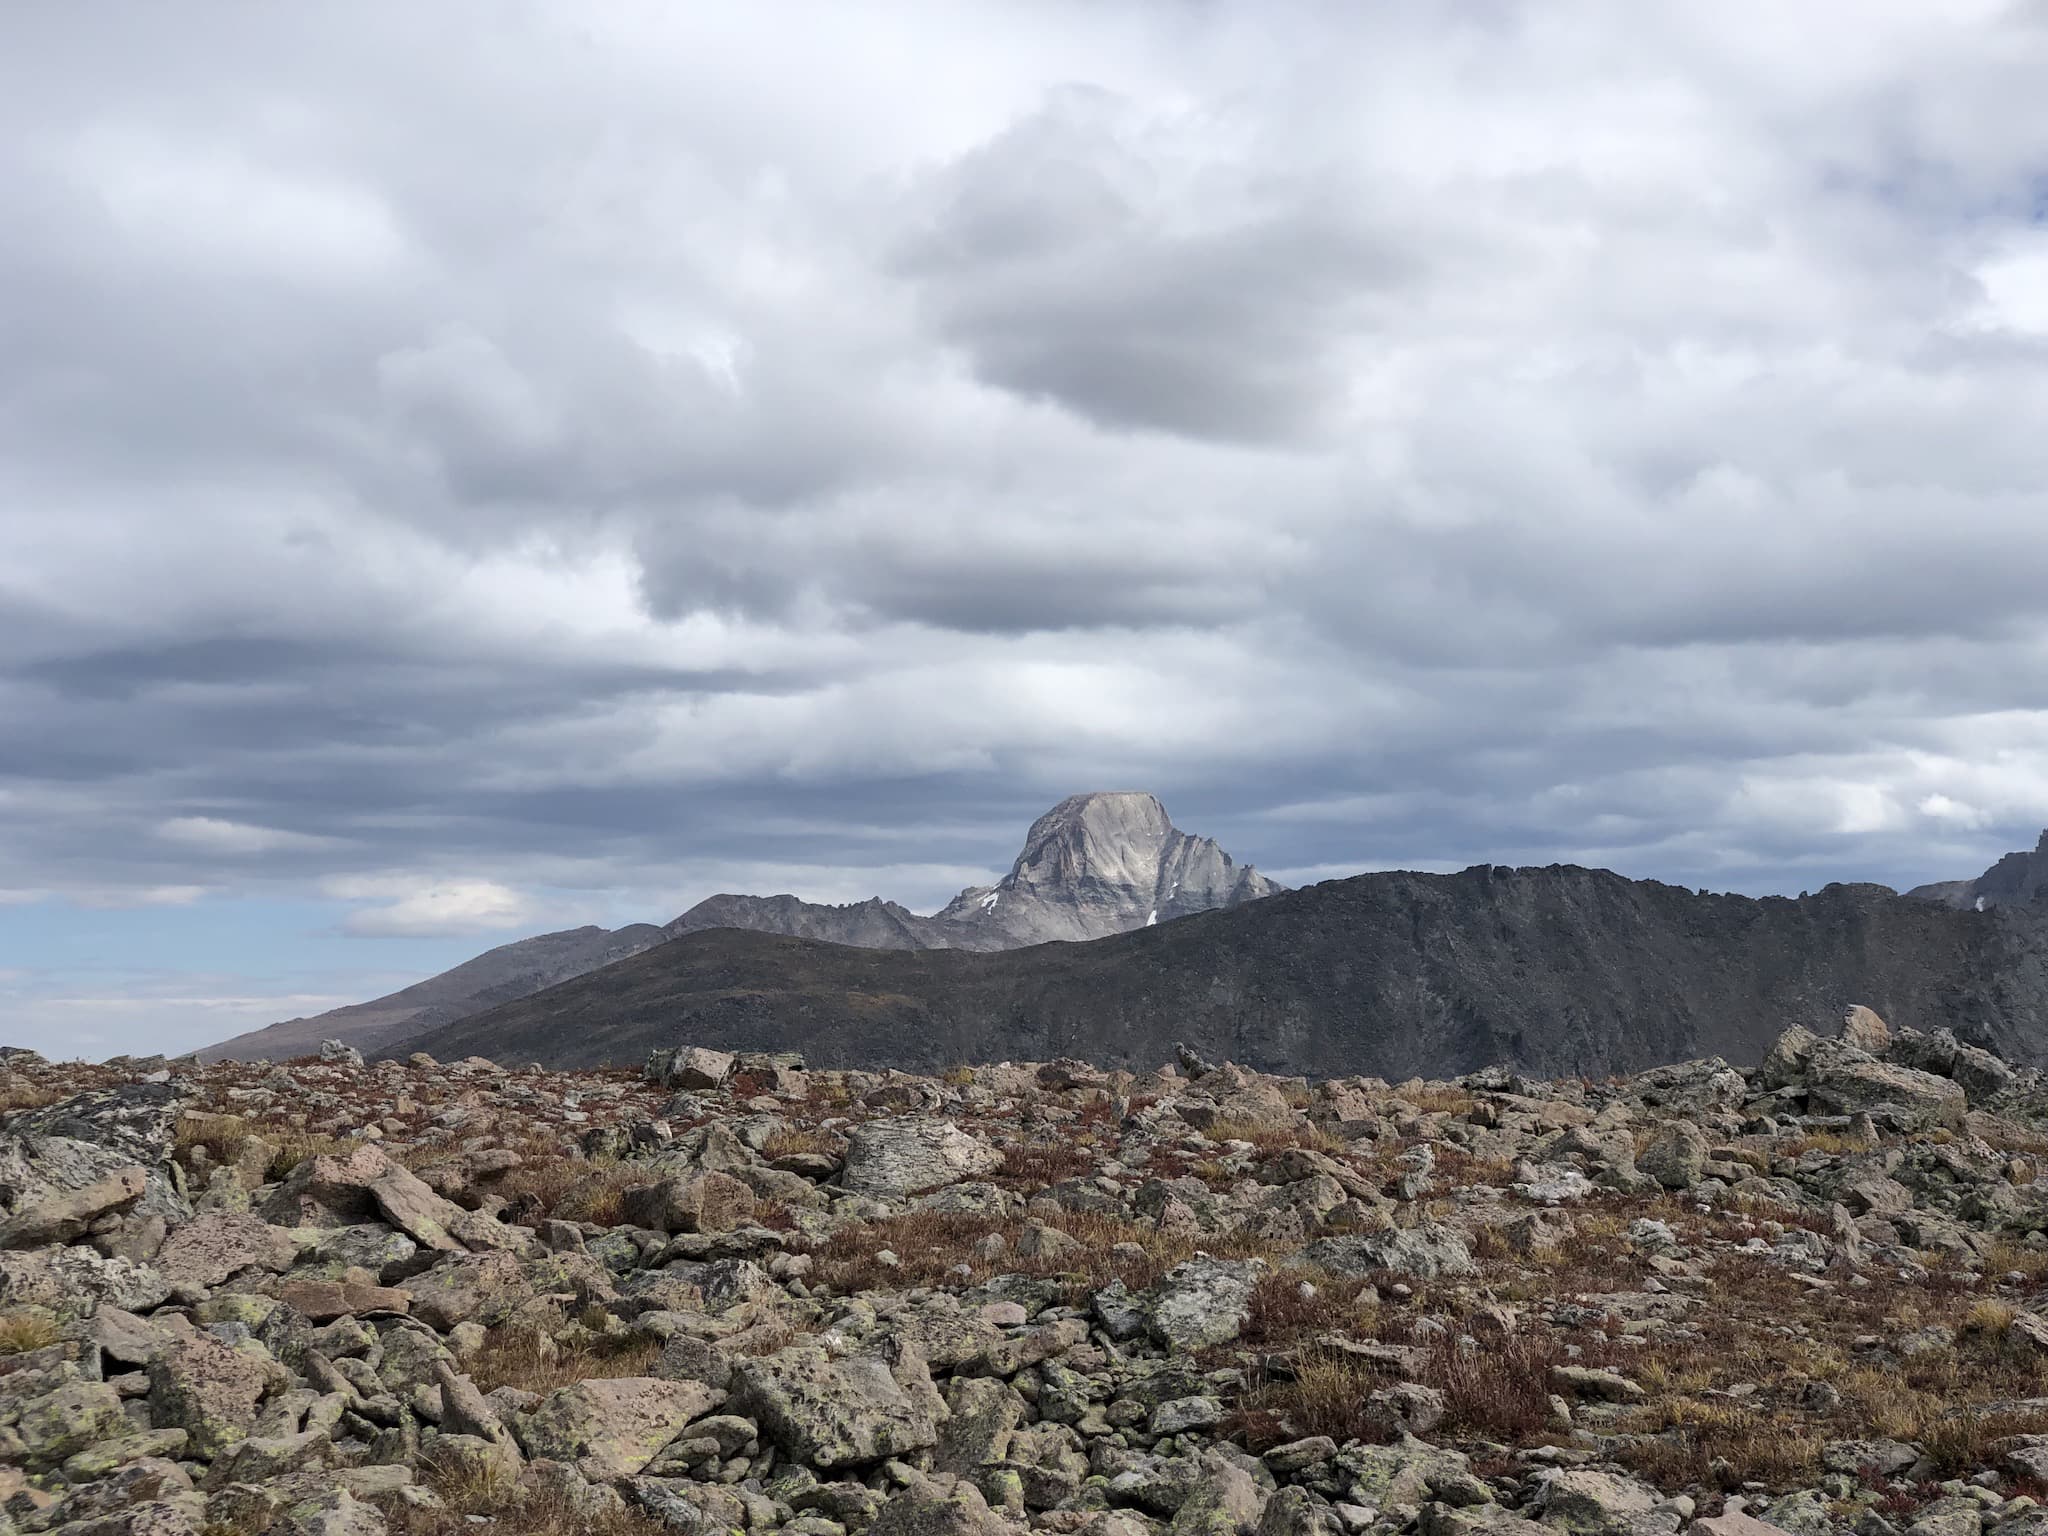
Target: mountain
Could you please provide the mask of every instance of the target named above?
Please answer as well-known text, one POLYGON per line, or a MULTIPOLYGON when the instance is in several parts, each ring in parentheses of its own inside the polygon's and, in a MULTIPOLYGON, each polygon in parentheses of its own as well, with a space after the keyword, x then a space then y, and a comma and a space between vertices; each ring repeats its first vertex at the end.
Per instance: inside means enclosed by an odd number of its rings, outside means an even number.
POLYGON ((1149 793, 1092 793, 1068 798, 1034 822, 1011 872, 993 886, 965 890, 935 918, 966 934, 953 947, 988 949, 1020 947, 1055 940, 1091 940, 1199 912, 1237 906, 1284 890, 1249 866, 1240 867, 1211 839, 1193 837, 1175 828, 1161 803, 1149 793))
POLYGON ((1285 889, 1248 866, 1238 866, 1214 841, 1177 830, 1158 798, 1144 792, 1096 792, 1071 796, 1034 821, 1011 871, 994 885, 966 889, 935 916, 923 917, 880 899, 841 907, 811 903, 786 895, 767 897, 720 895, 709 898, 666 926, 672 936, 718 928, 738 928, 866 948, 1003 950, 1056 940, 1087 941, 1197 912, 1242 904, 1285 889))
POLYGON ((803 901, 795 896, 715 895, 663 926, 635 925, 612 932, 590 926, 510 943, 388 997, 253 1031, 196 1052, 200 1060, 286 1058, 315 1050, 324 1039, 337 1038, 369 1053, 399 1039, 524 996, 680 936, 715 929, 744 929, 865 948, 997 950, 1054 939, 1089 940, 1214 907, 1237 905, 1284 889, 1248 866, 1239 866, 1211 840, 1180 832, 1152 794, 1123 792, 1071 796, 1035 821, 1009 874, 994 886, 966 890, 937 916, 922 916, 882 898, 838 906, 803 901))
POLYGON ((944 934, 934 930, 932 918, 921 916, 896 903, 879 898, 843 905, 812 903, 788 894, 765 897, 721 893, 705 899, 663 927, 669 938, 712 929, 740 929, 811 939, 863 948, 912 949, 946 947, 944 934))
POLYGON ((545 934, 499 946, 436 976, 379 999, 270 1025, 194 1052, 198 1060, 281 1060, 314 1052, 324 1039, 337 1038, 370 1053, 401 1037, 531 993, 663 943, 666 934, 654 925, 638 924, 609 931, 595 925, 545 934))
POLYGON ((2048 831, 2044 831, 2032 852, 2018 851, 2006 854, 1975 880, 1946 881, 1916 887, 1905 893, 1911 898, 1938 902, 1949 907, 1982 910, 2000 906, 2033 903, 2048 887, 2048 831))
POLYGON ((1441 1075, 1503 1062, 1534 1073, 1603 1075, 1704 1054, 1753 1061, 1788 1022, 1830 1026, 1849 1002, 1867 1003, 1898 1025, 1945 1026, 2014 1060, 2048 1060, 2048 906, 1958 910, 1870 885, 1836 885, 1797 899, 1707 894, 1572 866, 1520 869, 1480 866, 1455 875, 1370 873, 1092 941, 996 952, 864 950, 729 929, 697 932, 538 994, 431 1030, 403 1044, 445 1058, 472 1054, 565 1066, 638 1063, 655 1046, 800 1050, 817 1064, 930 1068, 973 1060, 1072 1057, 1145 1069, 1170 1056, 1174 1041, 1263 1070, 1316 1074, 1441 1075))

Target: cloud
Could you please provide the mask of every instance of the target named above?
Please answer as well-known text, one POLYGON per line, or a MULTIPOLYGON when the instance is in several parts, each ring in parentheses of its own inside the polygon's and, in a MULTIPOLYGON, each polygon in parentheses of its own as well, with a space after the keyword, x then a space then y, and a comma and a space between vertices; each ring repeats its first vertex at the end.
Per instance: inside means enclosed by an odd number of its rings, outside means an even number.
POLYGON ((534 905, 524 894, 487 879, 440 879, 402 875, 333 878, 323 883, 325 894, 342 901, 384 903, 354 911, 343 921, 346 932, 368 936, 422 936, 483 934, 521 927, 535 921, 534 905))
MULTIPOLYGON (((125 4, 116 58, 103 19, 45 7, 0 61, 0 280, 11 297, 0 393, 0 795, 0 884, 27 914, 90 936, 106 901, 183 900, 188 944, 245 902, 325 904, 278 943, 309 952, 340 927, 363 953, 414 935, 512 935, 525 923, 645 917, 749 879, 938 902, 958 871, 1001 868, 1033 813, 1077 788, 1139 783, 1239 857, 1291 871, 1569 859, 1748 891, 1971 874, 2048 823, 2047 577, 2035 556, 2048 508, 2042 77, 2048 41, 2037 7, 1833 1, 1684 10, 1513 3, 1437 8, 820 4, 504 8, 455 0, 235 18, 125 4)), ((179 997, 345 990, 223 981, 179 997)))
POLYGON ((285 830, 248 824, 209 816, 183 816, 166 819, 157 829, 157 835, 165 840, 203 851, 231 855, 254 855, 285 849, 311 849, 327 846, 334 840, 285 830))

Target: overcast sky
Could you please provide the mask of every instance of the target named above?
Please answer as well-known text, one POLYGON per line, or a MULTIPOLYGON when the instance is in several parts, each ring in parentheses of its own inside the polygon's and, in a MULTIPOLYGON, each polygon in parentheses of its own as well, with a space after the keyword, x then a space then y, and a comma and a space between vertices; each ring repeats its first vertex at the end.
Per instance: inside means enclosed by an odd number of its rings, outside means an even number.
POLYGON ((1182 824, 1292 883, 1376 868, 1568 861, 1751 893, 1972 874, 2048 819, 2048 5, 1957 0, 1382 4, 1192 0, 351 3, 15 6, 0 33, 0 1038, 66 1054, 183 1047, 384 991, 514 936, 586 921, 662 920, 722 888, 932 906, 1007 865, 1032 814, 1082 788, 1152 788, 1182 824))

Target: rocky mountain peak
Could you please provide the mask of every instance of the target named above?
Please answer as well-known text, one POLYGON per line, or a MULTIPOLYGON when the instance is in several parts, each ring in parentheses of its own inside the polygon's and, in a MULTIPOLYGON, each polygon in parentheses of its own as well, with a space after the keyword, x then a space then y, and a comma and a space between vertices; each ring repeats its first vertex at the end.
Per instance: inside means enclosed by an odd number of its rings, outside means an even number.
POLYGON ((2031 903, 2048 891, 2048 830, 2044 830, 2033 851, 2014 851, 2003 856, 1976 879, 1939 882, 1914 888, 1906 893, 1910 897, 1934 901, 1958 909, 1984 910, 1998 906, 2031 903))
POLYGON ((1102 937, 1194 912, 1236 905, 1283 889, 1248 866, 1239 866, 1212 840, 1180 832, 1157 797, 1141 791, 1083 793, 1064 800, 1033 822, 1011 872, 993 886, 965 890, 937 918, 980 938, 969 947, 1011 947, 1055 940, 1083 940, 1102 937))

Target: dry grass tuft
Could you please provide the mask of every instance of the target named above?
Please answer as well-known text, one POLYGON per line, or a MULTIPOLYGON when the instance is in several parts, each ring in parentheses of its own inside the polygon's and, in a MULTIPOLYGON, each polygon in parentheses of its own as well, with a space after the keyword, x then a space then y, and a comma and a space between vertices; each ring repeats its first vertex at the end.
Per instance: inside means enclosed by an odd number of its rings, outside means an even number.
POLYGON ((442 1502, 437 1509, 398 1504, 386 1514, 390 1536, 467 1536, 481 1528, 499 1536, 570 1536, 571 1532, 592 1536, 664 1536, 667 1526, 630 1507, 593 1518, 577 1510, 559 1489, 522 1488, 511 1478, 476 1474, 453 1476, 428 1466, 424 1480, 442 1502))
POLYGON ((63 1092, 36 1084, 14 1074, 0 1074, 0 1115, 45 1107, 58 1102, 66 1096, 63 1092))
POLYGON ((1268 1155, 1295 1148, 1303 1148, 1334 1156, 1349 1152, 1349 1144, 1322 1127, 1311 1124, 1276 1126, 1266 1122, 1218 1118, 1202 1134, 1214 1142, 1238 1141, 1247 1142, 1261 1153, 1268 1155))
POLYGON ((623 1220, 623 1198, 626 1190, 649 1182, 651 1175, 646 1167, 625 1162, 560 1156, 532 1161, 508 1171, 497 1185, 498 1191, 514 1201, 528 1194, 538 1201, 543 1217, 615 1227, 623 1220))
POLYGON ((284 1179, 303 1162, 313 1157, 345 1155, 359 1144, 355 1141, 327 1134, 296 1129, 284 1128, 274 1133, 276 1148, 264 1175, 271 1181, 284 1179))
POLYGON ((661 1342, 637 1334, 615 1339, 597 1339, 564 1346, 538 1328, 507 1325, 493 1330, 470 1364, 470 1372, 480 1390, 487 1393, 503 1385, 544 1394, 582 1380, 644 1376, 661 1353, 661 1342))
POLYGON ((1450 1084, 1425 1084, 1401 1092, 1398 1096, 1422 1112, 1458 1115, 1468 1114, 1475 1107, 1476 1099, 1470 1091, 1450 1084))
POLYGON ((1347 1279, 1299 1269, 1277 1269, 1259 1278, 1251 1292, 1249 1316, 1240 1336, 1246 1343, 1267 1346, 1284 1345, 1331 1332, 1370 1332, 1378 1317, 1377 1302, 1369 1297, 1372 1287, 1367 1279, 1347 1279))
POLYGON ((1068 1179, 1079 1177, 1094 1170, 1097 1160, 1085 1149, 1067 1142, 1055 1142, 1005 1148, 1000 1178, 1002 1182, 1028 1189, 1044 1188, 1068 1179))
POLYGON ((1392 1438, 1391 1426, 1366 1412, 1368 1395, 1387 1382, 1365 1362, 1335 1350, 1311 1349, 1300 1352, 1285 1366, 1286 1375, 1255 1384, 1243 1397, 1240 1408, 1226 1424, 1227 1432, 1243 1440, 1255 1454, 1280 1443, 1315 1435, 1327 1435, 1341 1443, 1350 1440, 1381 1444, 1392 1438))
POLYGON ((833 1133, 812 1129, 793 1127, 778 1131, 767 1138, 761 1149, 763 1156, 771 1160, 782 1157, 811 1154, 839 1157, 844 1152, 846 1145, 844 1138, 833 1133))
POLYGON ((192 1112, 181 1116, 176 1125, 174 1135, 174 1157, 189 1166, 192 1161, 191 1152, 197 1148, 202 1148, 214 1164, 231 1164, 238 1157, 253 1133, 253 1128, 247 1119, 238 1115, 192 1112))
POLYGON ((62 1335, 61 1328, 54 1319, 40 1313, 22 1312, 0 1317, 0 1356, 11 1356, 45 1348, 60 1341, 62 1335))
POLYGON ((1551 1424, 1549 1372, 1563 1358, 1559 1346, 1549 1337, 1534 1332, 1508 1334, 1483 1341, 1477 1349, 1460 1349, 1454 1340, 1445 1340, 1432 1350, 1426 1379, 1446 1395, 1446 1422, 1455 1429, 1514 1444, 1530 1441, 1551 1424))

